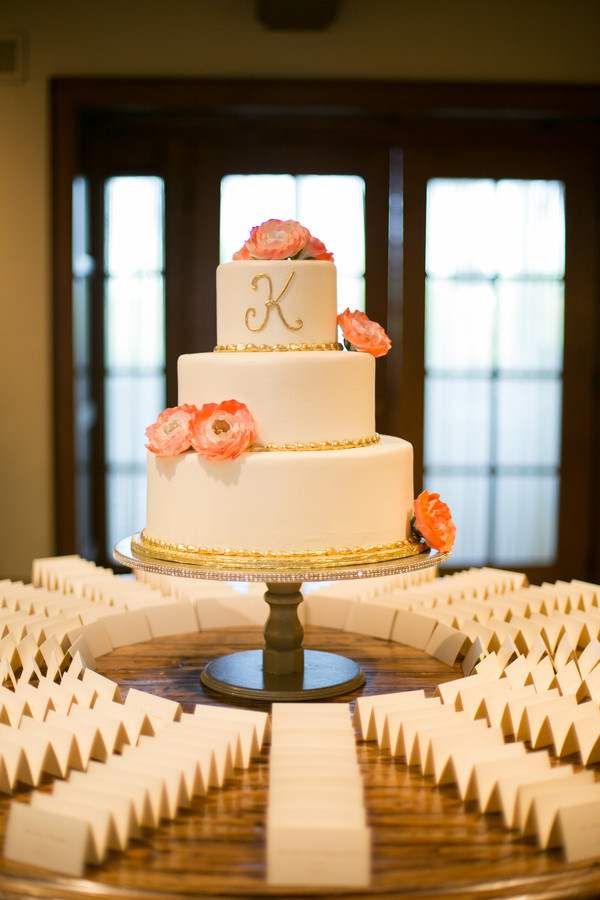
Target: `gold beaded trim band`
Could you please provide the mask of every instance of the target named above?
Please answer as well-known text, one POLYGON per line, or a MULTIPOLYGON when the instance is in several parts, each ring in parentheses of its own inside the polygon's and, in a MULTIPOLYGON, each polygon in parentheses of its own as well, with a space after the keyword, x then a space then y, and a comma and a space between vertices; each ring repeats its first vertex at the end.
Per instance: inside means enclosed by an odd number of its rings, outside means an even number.
POLYGON ((327 548, 322 550, 286 552, 198 547, 177 544, 153 538, 145 530, 132 538, 132 553, 143 558, 150 557, 175 562, 228 570, 253 568, 278 569, 298 568, 303 566, 313 569, 371 564, 414 556, 428 550, 428 546, 423 542, 404 540, 390 544, 348 548, 327 548))
POLYGON ((344 349, 342 344, 338 342, 332 342, 330 343, 316 343, 308 344, 304 343, 296 344, 255 344, 251 343, 245 344, 227 344, 215 346, 214 352, 260 352, 307 351, 340 351, 344 349))
POLYGON ((255 443, 250 445, 247 449, 248 452, 283 451, 318 451, 348 449, 358 448, 379 443, 381 439, 378 433, 370 437, 340 441, 328 441, 301 443, 285 444, 268 443, 264 444, 255 443))

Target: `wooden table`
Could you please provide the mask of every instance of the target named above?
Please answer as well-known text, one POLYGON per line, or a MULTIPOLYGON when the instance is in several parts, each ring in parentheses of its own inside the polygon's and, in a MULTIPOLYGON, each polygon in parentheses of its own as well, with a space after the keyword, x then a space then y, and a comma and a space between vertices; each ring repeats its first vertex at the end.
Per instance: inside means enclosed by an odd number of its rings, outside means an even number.
MULTIPOLYGON (((332 891, 327 897, 480 898, 600 898, 600 865, 567 865, 559 851, 539 852, 534 844, 503 828, 499 815, 479 815, 472 806, 463 804, 452 787, 438 789, 418 772, 392 760, 370 743, 358 743, 358 749, 373 840, 371 887, 366 891, 332 891)), ((168 900, 176 898, 324 897, 322 890, 271 889, 265 882, 265 813, 268 783, 268 747, 258 761, 222 789, 194 801, 193 808, 136 842, 123 854, 114 853, 102 868, 89 868, 85 879, 71 879, 0 858, 0 898, 113 898, 117 900, 168 900)), ((225 653, 262 647, 260 628, 235 628, 164 639, 117 650, 98 660, 98 671, 118 682, 124 690, 135 687, 178 700, 187 712, 198 702, 224 704, 224 698, 201 687, 200 671, 208 661, 225 653)), ((354 659, 366 671, 367 683, 358 693, 337 700, 353 703, 357 695, 423 688, 430 695, 438 683, 462 676, 459 665, 450 668, 420 652, 396 644, 328 629, 308 627, 304 642, 307 648, 341 653, 354 659)), ((0 798, 0 828, 3 834, 10 798, 0 798)))

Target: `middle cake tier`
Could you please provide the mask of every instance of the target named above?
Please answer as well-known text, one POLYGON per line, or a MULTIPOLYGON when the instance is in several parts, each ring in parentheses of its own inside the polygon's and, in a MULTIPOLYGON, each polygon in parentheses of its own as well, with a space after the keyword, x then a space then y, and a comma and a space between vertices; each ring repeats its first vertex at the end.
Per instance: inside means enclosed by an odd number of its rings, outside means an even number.
POLYGON ((193 404, 199 407, 206 403, 234 399, 247 405, 256 423, 257 433, 256 442, 262 444, 302 444, 326 442, 358 442, 371 440, 375 434, 375 360, 370 354, 331 350, 286 350, 288 351, 203 353, 183 355, 178 360, 178 404, 193 404))

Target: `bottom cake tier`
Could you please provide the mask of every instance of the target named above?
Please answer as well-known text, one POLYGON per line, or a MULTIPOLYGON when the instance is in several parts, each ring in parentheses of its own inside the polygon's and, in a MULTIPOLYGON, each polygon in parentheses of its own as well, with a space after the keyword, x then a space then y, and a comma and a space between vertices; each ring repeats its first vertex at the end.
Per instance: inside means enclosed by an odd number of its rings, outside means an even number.
POLYGON ((396 437, 382 436, 380 442, 369 446, 337 450, 249 452, 236 460, 208 461, 193 451, 167 459, 148 453, 147 523, 134 550, 159 558, 184 562, 230 562, 248 566, 263 560, 284 564, 339 565, 410 556, 428 548, 410 537, 413 511, 413 451, 411 443, 396 437))

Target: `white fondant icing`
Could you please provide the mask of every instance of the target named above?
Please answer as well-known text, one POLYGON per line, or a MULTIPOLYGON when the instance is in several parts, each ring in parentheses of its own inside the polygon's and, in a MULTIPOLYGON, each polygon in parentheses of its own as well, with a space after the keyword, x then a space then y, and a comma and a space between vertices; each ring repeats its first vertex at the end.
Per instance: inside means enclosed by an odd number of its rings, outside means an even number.
POLYGON ((226 263, 217 267, 217 345, 257 343, 255 344, 328 343, 337 341, 337 306, 336 269, 332 262, 312 260, 301 261, 285 260, 250 260, 226 263), (266 307, 268 299, 274 301, 279 297, 278 302, 266 307))
POLYGON ((200 406, 204 403, 235 399, 247 405, 256 422, 258 442, 280 444, 354 440, 371 437, 375 432, 374 398, 375 362, 371 355, 354 352, 328 351, 302 352, 253 353, 249 352, 191 354, 180 357, 178 363, 178 403, 200 406))
POLYGON ((188 546, 283 552, 345 547, 362 547, 396 542, 409 537, 413 498, 413 452, 411 444, 399 438, 383 436, 380 444, 351 450, 251 453, 234 460, 212 462, 191 451, 165 460, 148 453, 148 489, 147 532, 151 538, 188 546))

